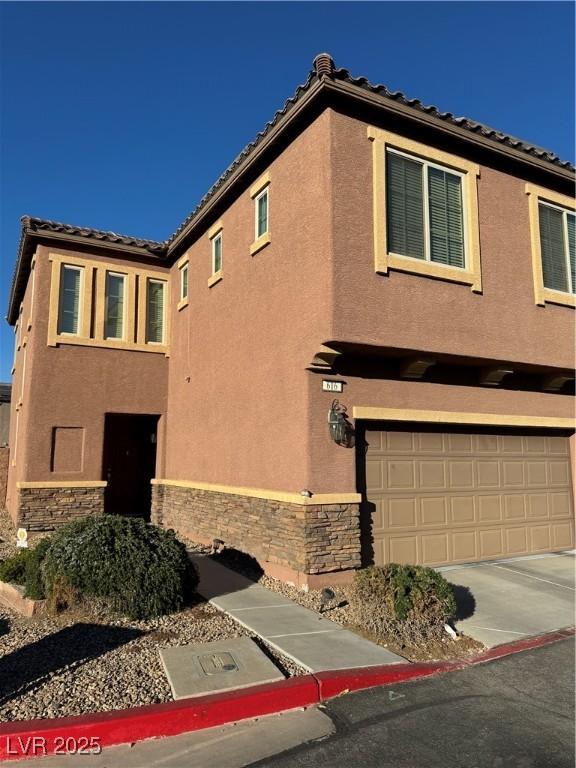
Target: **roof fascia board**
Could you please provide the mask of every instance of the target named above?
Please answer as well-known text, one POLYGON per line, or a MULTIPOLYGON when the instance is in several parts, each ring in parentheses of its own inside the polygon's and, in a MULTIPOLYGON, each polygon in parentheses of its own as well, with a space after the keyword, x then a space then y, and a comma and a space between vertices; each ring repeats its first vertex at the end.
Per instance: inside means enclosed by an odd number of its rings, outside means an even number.
POLYGON ((400 115, 414 122, 419 122, 443 132, 457 137, 468 143, 476 144, 490 151, 508 157, 512 157, 523 164, 535 167, 566 180, 574 181, 574 174, 571 170, 562 168, 554 165, 549 162, 527 154, 512 147, 500 145, 493 140, 441 120, 424 112, 420 112, 413 108, 360 89, 356 86, 341 81, 325 80, 324 85, 329 90, 343 94, 400 115))
POLYGON ((257 163, 263 154, 270 146, 302 113, 321 90, 325 80, 323 79, 314 84, 306 94, 297 101, 287 115, 283 117, 248 155, 244 161, 235 169, 231 175, 198 213, 168 246, 168 256, 171 257, 185 239, 189 237, 192 231, 200 227, 213 209, 218 203, 247 171, 257 163))
POLYGON ((161 258, 143 247, 135 246, 87 237, 78 236, 60 232, 52 232, 48 230, 42 230, 26 229, 25 234, 26 238, 33 238, 39 241, 45 239, 53 241, 59 241, 68 244, 76 244, 86 248, 96 248, 117 251, 153 260, 161 258))
POLYGON ((357 86, 323 76, 310 89, 278 123, 235 170, 199 212, 168 246, 168 256, 170 261, 183 242, 198 228, 206 227, 204 223, 214 208, 230 190, 259 160, 268 149, 321 93, 343 95, 355 99, 401 116, 413 122, 420 123, 444 133, 458 138, 464 142, 478 146, 494 154, 513 159, 523 164, 553 175, 560 179, 574 182, 574 175, 572 171, 555 166, 550 163, 510 147, 500 145, 492 140, 441 120, 424 112, 419 112, 413 108, 361 89, 357 86))

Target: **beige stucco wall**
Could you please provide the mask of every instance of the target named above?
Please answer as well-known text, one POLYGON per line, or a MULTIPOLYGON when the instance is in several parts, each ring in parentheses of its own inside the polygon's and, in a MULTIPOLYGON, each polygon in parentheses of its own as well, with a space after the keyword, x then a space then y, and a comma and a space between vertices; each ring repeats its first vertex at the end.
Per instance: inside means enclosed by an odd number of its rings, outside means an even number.
MULTIPOLYGON (((40 246, 37 251, 35 289, 32 323, 25 350, 26 359, 24 377, 22 407, 20 411, 15 465, 11 463, 8 486, 7 507, 13 514, 16 500, 15 485, 18 481, 72 481, 101 480, 105 412, 165 415, 168 360, 164 354, 117 350, 86 346, 64 345, 56 347, 47 345, 51 265, 48 259, 49 252, 67 253, 73 257, 110 262, 109 258, 40 246), (52 429, 57 426, 74 426, 84 428, 84 449, 81 470, 72 472, 51 472, 52 429)), ((11 446, 14 445, 16 424, 15 409, 22 387, 23 356, 21 350, 17 357, 13 386, 11 429, 11 446)), ((159 423, 158 472, 162 472, 163 438, 163 418, 159 423)), ((135 265, 132 261, 114 260, 116 265, 135 265)), ((29 281, 24 305, 25 309, 31 285, 29 281)))

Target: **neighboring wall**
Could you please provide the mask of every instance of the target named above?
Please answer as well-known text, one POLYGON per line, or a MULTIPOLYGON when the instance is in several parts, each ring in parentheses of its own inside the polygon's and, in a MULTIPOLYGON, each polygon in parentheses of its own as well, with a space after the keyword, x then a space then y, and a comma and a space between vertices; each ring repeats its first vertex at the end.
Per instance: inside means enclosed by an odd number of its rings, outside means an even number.
MULTIPOLYGON (((135 266, 132 262, 46 247, 37 248, 35 272, 34 304, 30 315, 31 284, 29 280, 24 303, 23 316, 32 320, 26 323, 26 344, 17 354, 13 383, 11 439, 10 444, 13 449, 9 478, 7 507, 15 514, 16 482, 82 482, 102 479, 102 460, 105 412, 165 415, 168 360, 164 354, 73 345, 47 346, 51 267, 49 253, 63 253, 76 258, 113 262, 119 270, 123 266, 135 266), (51 464, 52 435, 54 427, 76 427, 82 430, 81 449, 75 471, 53 471, 51 464)), ((159 423, 158 466, 162 472, 163 426, 159 423)))
POLYGON ((329 160, 330 112, 323 113, 270 166, 269 204, 271 243, 251 257, 249 248, 254 239, 254 203, 247 188, 223 214, 223 279, 209 288, 207 283, 211 273, 211 245, 206 232, 189 248, 189 305, 178 312, 178 268, 172 269, 172 340, 170 364, 165 478, 217 484, 298 492, 309 483, 306 368, 322 340, 328 337, 332 298, 330 197, 332 188, 329 160))

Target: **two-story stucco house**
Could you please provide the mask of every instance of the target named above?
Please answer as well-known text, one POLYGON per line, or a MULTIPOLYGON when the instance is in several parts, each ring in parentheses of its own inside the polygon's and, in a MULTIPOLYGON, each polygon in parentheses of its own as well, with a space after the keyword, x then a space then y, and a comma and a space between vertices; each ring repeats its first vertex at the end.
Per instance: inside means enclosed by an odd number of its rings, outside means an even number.
POLYGON ((270 574, 309 586, 348 578, 360 564, 394 561, 437 565, 566 549, 574 546, 574 496, 570 465, 576 452, 574 433, 575 227, 572 167, 550 152, 356 78, 321 53, 305 83, 220 178, 174 235, 161 243, 25 217, 7 318, 16 331, 7 507, 15 521, 31 529, 50 528, 75 516, 105 512, 143 515, 207 543, 215 538, 255 556, 270 574))

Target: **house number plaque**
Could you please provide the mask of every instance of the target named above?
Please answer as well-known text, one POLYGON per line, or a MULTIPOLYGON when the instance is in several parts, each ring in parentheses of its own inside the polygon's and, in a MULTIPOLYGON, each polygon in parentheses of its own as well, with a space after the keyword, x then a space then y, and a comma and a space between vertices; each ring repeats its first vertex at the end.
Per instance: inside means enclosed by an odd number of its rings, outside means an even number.
POLYGON ((331 392, 342 393, 343 391, 343 382, 327 380, 322 380, 322 387, 323 391, 327 391, 331 392))

